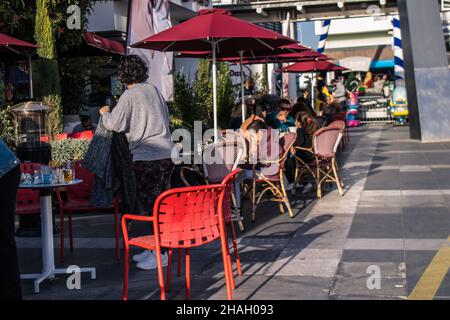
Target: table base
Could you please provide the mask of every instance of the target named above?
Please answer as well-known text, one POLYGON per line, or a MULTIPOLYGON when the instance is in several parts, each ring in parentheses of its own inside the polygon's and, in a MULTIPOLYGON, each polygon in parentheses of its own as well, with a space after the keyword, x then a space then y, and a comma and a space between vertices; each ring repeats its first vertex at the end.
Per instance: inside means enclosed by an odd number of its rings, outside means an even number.
MULTIPOLYGON (((24 274, 20 276, 21 279, 26 280, 35 280, 34 283, 34 293, 39 293, 40 291, 39 287, 41 283, 48 279, 52 279, 54 278, 56 274, 72 274, 72 272, 68 272, 68 270, 66 269, 56 269, 38 274, 24 274)), ((87 268, 81 268, 80 267, 79 272, 84 273, 89 272, 87 273, 91 273, 91 279, 96 279, 96 268, 90 267, 87 268)))

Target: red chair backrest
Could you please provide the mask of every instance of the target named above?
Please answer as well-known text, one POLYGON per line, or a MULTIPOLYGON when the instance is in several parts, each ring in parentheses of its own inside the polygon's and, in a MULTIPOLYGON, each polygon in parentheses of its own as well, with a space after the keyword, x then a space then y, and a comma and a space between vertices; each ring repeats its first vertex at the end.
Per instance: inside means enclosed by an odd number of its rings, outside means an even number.
POLYGON ((161 194, 156 200, 153 211, 155 235, 160 245, 166 248, 187 248, 199 246, 210 242, 219 238, 221 229, 223 225, 220 220, 222 216, 222 211, 221 207, 224 197, 224 187, 221 185, 210 185, 203 186, 180 188, 169 190, 161 194))
MULTIPOLYGON (((54 136, 54 140, 65 140, 69 138, 70 136, 70 134, 68 133, 62 133, 54 136)), ((49 137, 48 135, 44 135, 40 137, 40 141, 49 143, 49 137)))
POLYGON ((75 139, 84 139, 89 140, 89 141, 93 139, 94 135, 94 131, 92 130, 84 130, 86 131, 77 132, 70 135, 70 138, 75 139))
POLYGON ((21 171, 21 173, 25 173, 34 174, 34 171, 39 170, 41 166, 41 164, 39 163, 23 162, 25 163, 21 163, 20 167, 21 171))
MULTIPOLYGON (((26 207, 27 205, 36 204, 40 204, 39 191, 31 189, 19 189, 17 193, 16 200, 16 206, 19 207, 26 207)), ((21 163, 20 167, 21 171, 21 173, 26 173, 33 174, 35 170, 39 170, 41 164, 37 163, 21 163)))
POLYGON ((60 133, 62 134, 57 134, 55 138, 57 140, 65 140, 69 138, 70 136, 70 134, 68 133, 60 133))
POLYGON ((67 188, 67 196, 68 200, 86 201, 90 199, 91 195, 92 185, 93 187, 94 174, 83 167, 81 161, 74 162, 75 179, 82 179, 83 181, 82 183, 68 187, 67 188))

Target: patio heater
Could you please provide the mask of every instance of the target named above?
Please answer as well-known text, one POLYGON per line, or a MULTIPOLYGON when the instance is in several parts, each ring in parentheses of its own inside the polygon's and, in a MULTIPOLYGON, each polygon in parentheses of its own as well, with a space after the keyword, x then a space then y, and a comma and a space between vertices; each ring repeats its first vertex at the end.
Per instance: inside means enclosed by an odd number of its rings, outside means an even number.
POLYGON ((41 141, 42 137, 46 137, 46 118, 47 112, 52 108, 40 102, 34 101, 19 103, 10 109, 15 114, 17 122, 17 138, 18 143, 16 152, 19 159, 23 162, 30 162, 48 164, 51 159, 51 147, 48 143, 41 141))

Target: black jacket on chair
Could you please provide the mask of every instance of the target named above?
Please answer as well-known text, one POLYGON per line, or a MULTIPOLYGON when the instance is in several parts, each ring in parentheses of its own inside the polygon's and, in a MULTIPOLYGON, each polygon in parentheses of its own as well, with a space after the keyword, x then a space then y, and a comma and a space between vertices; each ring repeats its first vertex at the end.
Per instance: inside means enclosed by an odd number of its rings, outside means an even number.
POLYGON ((134 212, 136 205, 136 178, 134 172, 133 161, 125 134, 113 132, 106 129, 100 120, 99 124, 84 160, 83 166, 95 174, 91 200, 91 205, 99 207, 104 207, 111 206, 113 197, 118 195, 121 202, 121 210, 127 212, 134 212))

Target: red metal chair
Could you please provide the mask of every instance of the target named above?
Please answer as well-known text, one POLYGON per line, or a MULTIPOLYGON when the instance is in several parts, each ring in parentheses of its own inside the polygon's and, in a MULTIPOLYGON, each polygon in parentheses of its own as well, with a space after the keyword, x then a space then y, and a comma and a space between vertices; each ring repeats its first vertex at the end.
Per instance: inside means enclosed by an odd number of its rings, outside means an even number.
MULTIPOLYGON (((68 133, 62 133, 54 136, 54 140, 64 140, 69 138, 70 136, 70 134, 68 133)), ((43 142, 49 142, 49 137, 48 135, 44 135, 40 137, 40 141, 43 142)))
POLYGON ((115 241, 116 249, 116 256, 117 260, 120 260, 120 246, 119 242, 120 236, 119 215, 118 202, 117 198, 114 198, 112 206, 108 207, 95 207, 90 204, 90 197, 93 184, 94 174, 82 167, 81 162, 74 162, 75 170, 75 177, 84 181, 79 184, 67 187, 67 201, 63 201, 59 191, 57 189, 56 193, 60 209, 60 241, 61 245, 60 252, 60 258, 61 264, 64 260, 64 215, 67 211, 70 245, 70 251, 73 252, 72 217, 72 212, 81 212, 114 210, 115 241))
POLYGON ((94 131, 92 130, 86 130, 80 132, 72 133, 69 137, 73 139, 84 139, 89 140, 89 141, 93 139, 94 135, 94 131))
MULTIPOLYGON (((40 204, 39 191, 31 189, 19 189, 17 193, 16 200, 16 215, 31 215, 40 214, 40 204)), ((41 164, 35 163, 23 163, 20 165, 22 173, 26 173, 33 174, 35 170, 39 170, 41 164)))
POLYGON ((186 254, 185 260, 186 288, 186 298, 190 299, 190 248, 197 247, 211 242, 220 239, 228 299, 232 299, 232 274, 230 256, 226 235, 223 209, 226 192, 226 185, 209 185, 202 186, 179 188, 166 191, 159 196, 154 204, 153 217, 124 214, 122 218, 122 228, 125 246, 125 262, 123 296, 124 300, 128 300, 129 247, 134 246, 149 250, 154 250, 156 254, 158 278, 162 301, 166 299, 166 290, 170 289, 170 278, 173 249, 184 249, 186 254), (143 236, 129 239, 127 227, 127 220, 152 222, 154 235, 143 236), (167 289, 164 285, 164 276, 162 267, 161 248, 168 248, 167 289))

